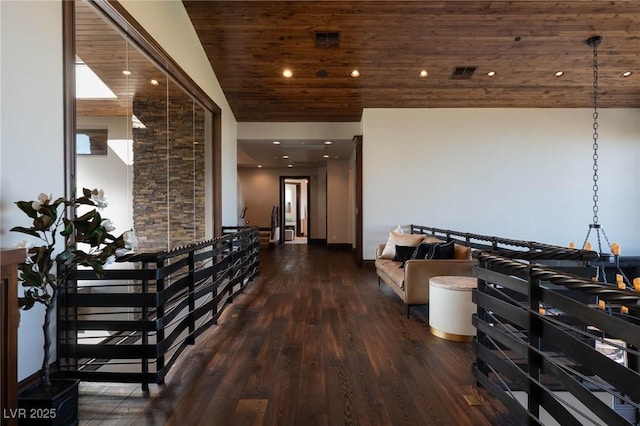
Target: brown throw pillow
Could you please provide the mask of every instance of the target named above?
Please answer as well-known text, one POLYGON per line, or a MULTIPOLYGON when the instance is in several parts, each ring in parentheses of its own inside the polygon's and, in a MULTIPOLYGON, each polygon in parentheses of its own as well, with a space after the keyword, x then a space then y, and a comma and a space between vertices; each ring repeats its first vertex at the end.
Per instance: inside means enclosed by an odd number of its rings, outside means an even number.
POLYGON ((416 247, 423 240, 424 236, 423 234, 399 234, 390 230, 388 239, 385 247, 380 257, 380 258, 392 260, 395 256, 396 252, 396 245, 405 246, 409 246, 416 247))

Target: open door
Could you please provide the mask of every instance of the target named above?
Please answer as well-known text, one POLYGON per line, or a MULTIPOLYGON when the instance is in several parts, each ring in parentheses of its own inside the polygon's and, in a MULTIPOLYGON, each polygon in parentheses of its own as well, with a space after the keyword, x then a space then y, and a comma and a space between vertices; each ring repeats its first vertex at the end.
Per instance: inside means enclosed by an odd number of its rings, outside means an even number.
POLYGON ((280 221, 282 230, 280 243, 287 243, 308 244, 310 225, 310 193, 309 176, 300 176, 288 177, 280 176, 280 221))

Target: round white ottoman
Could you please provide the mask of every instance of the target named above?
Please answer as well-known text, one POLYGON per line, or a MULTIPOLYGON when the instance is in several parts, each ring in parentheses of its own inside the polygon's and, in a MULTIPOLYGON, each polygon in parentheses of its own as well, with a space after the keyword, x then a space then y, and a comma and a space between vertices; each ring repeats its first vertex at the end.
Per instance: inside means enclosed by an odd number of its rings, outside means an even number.
POLYGON ((429 321, 431 333, 440 338, 462 342, 471 342, 477 331, 472 324, 472 314, 476 313, 476 306, 472 301, 472 289, 477 288, 477 278, 461 276, 439 276, 430 278, 429 285, 429 321))

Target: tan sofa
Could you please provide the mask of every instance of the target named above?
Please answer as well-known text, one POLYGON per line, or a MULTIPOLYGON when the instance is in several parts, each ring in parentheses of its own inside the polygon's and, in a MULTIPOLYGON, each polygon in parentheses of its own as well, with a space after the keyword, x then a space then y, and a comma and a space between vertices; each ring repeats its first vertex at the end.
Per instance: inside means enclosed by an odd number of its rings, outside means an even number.
MULTIPOLYGON (((377 246, 375 265, 379 280, 384 282, 404 301, 408 318, 411 305, 421 305, 429 303, 429 278, 436 276, 472 276, 472 267, 474 262, 471 258, 471 252, 470 248, 459 244, 455 244, 453 259, 440 260, 414 259, 406 261, 404 268, 401 268, 402 262, 380 257, 385 247, 385 243, 377 246)), ((427 242, 434 241, 433 237, 427 237, 427 242)))

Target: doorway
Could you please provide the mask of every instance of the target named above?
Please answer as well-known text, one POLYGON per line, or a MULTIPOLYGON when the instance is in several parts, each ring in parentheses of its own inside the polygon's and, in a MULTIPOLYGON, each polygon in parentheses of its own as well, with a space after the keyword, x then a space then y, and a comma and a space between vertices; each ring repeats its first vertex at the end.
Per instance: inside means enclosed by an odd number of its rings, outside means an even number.
POLYGON ((311 218, 309 176, 302 176, 288 177, 280 176, 280 206, 282 229, 280 236, 280 243, 289 244, 308 244, 309 239, 311 218))

